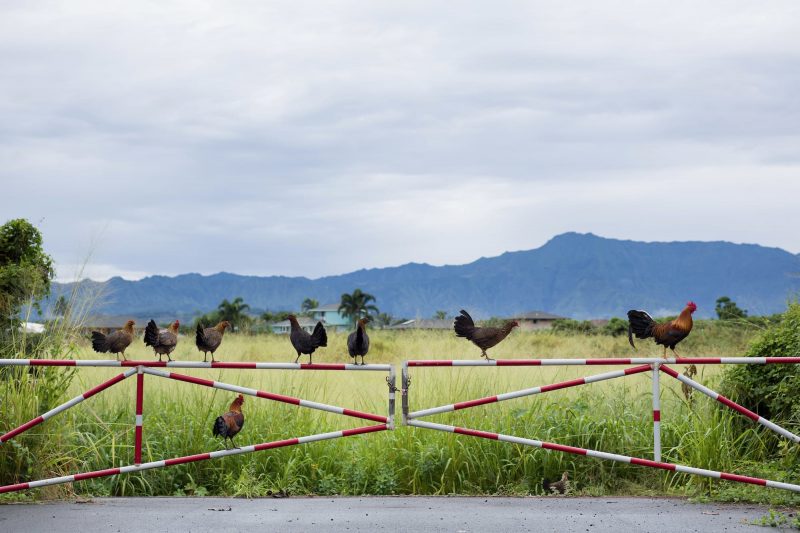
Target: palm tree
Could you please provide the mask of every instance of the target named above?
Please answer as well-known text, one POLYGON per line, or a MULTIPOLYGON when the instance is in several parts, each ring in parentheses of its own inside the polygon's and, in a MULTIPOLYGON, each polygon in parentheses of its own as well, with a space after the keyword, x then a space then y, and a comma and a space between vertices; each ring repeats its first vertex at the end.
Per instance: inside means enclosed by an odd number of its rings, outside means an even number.
POLYGON ((374 305, 368 303, 377 299, 372 295, 361 291, 361 289, 355 289, 352 294, 342 294, 338 312, 349 319, 353 323, 359 318, 370 315, 371 313, 378 314, 380 310, 374 305))
POLYGON ((437 310, 435 313, 434 318, 436 319, 443 320, 447 318, 447 314, 446 311, 441 310, 437 310))
POLYGON ((317 300, 310 298, 306 298, 301 305, 301 310, 302 314, 310 315, 309 310, 319 307, 319 303, 317 300))
POLYGON ((245 312, 250 306, 244 302, 242 297, 236 297, 231 303, 226 299, 218 305, 218 310, 219 320, 226 320, 230 322, 235 326, 241 326, 249 322, 250 318, 245 312))

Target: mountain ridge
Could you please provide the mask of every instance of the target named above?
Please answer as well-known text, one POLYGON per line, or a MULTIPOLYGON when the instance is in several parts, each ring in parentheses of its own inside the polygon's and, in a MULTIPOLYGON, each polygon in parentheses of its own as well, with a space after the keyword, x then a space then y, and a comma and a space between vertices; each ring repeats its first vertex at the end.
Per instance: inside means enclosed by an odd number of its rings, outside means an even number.
MULTIPOLYGON (((378 308, 397 317, 430 317, 439 309, 451 315, 466 307, 475 317, 503 316, 538 309, 579 319, 620 316, 629 308, 646 309, 655 315, 677 313, 690 298, 699 304, 698 317, 712 317, 717 297, 727 295, 752 314, 768 314, 784 310, 787 301, 800 295, 800 256, 775 247, 719 241, 647 242, 604 238, 591 233, 570 232, 554 236, 539 248, 506 252, 494 257, 481 257, 467 264, 434 266, 426 263, 408 263, 392 267, 366 268, 347 273, 316 278, 281 276, 248 276, 225 272, 208 275, 189 273, 172 276, 156 275, 133 281, 115 277, 103 282, 89 282, 106 291, 106 299, 94 309, 100 314, 137 316, 173 314, 184 317, 203 313, 215 308, 222 299, 240 296, 255 310, 297 309, 304 298, 311 297, 323 303, 338 302, 341 294, 359 288, 376 296, 378 308)), ((73 284, 54 283, 51 301, 70 290, 73 284)))

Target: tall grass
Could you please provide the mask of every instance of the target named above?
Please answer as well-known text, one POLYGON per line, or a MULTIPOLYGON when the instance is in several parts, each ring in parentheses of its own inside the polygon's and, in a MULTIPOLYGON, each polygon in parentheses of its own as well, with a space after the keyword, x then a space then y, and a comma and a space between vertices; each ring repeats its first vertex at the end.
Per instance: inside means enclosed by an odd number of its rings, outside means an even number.
MULTIPOLYGON (((260 496, 270 494, 540 494, 542 477, 555 477, 568 469, 580 493, 597 495, 674 493, 751 500, 765 497, 763 489, 703 480, 698 478, 476 438, 406 427, 391 431, 272 450, 32 491, 21 497, 56 497, 68 495, 203 495, 260 496)), ((647 458, 652 456, 651 386, 649 372, 625 378, 434 416, 432 421, 647 458)), ((0 446, 0 480, 3 484, 133 463, 134 379, 130 379, 0 446), (9 444, 17 451, 10 455, 3 453, 9 444)), ((798 453, 790 446, 775 460, 778 440, 756 425, 742 433, 732 421, 738 415, 699 395, 690 405, 683 396, 678 381, 662 378, 662 430, 665 461, 782 480, 798 453)), ((144 462, 220 449, 222 443, 210 436, 213 419, 228 408, 232 393, 145 376, 144 462)), ((210 370, 185 371, 189 374, 375 413, 387 412, 385 377, 380 373, 210 370)), ((452 403, 606 371, 607 367, 572 367, 412 369, 411 410, 452 403)), ((240 446, 365 425, 363 421, 249 397, 245 398, 246 425, 236 441, 240 446)), ((603 336, 577 337, 538 332, 516 332, 490 353, 495 357, 616 357, 634 354, 625 338, 603 336)), ((372 331, 368 362, 394 363, 417 358, 478 358, 479 349, 447 332, 415 331, 372 331)), ((216 357, 221 360, 288 361, 295 359, 286 336, 227 335, 216 357)), ((701 326, 681 346, 683 355, 736 355, 744 353, 753 331, 701 326)), ((118 373, 119 369, 80 369, 59 398, 60 402, 118 373)), ((317 362, 346 362, 345 334, 329 334, 329 347, 314 355, 317 362)), ((40 413, 42 405, 35 402, 10 417, 2 416, 3 428, 13 427, 40 413)), ((30 401, 38 392, 27 384, 5 389, 4 403, 30 401)), ((179 360, 198 360, 192 337, 183 337, 173 357, 179 360)), ((714 386, 719 377, 719 368, 708 365, 694 378, 714 386)), ((148 359, 153 357, 139 341, 126 353, 130 359, 148 359)), ((652 343, 641 342, 636 356, 661 355, 661 350, 652 343)), ((84 341, 70 354, 78 358, 98 358, 84 341)), ((773 503, 796 502, 792 494, 769 490, 773 503)))

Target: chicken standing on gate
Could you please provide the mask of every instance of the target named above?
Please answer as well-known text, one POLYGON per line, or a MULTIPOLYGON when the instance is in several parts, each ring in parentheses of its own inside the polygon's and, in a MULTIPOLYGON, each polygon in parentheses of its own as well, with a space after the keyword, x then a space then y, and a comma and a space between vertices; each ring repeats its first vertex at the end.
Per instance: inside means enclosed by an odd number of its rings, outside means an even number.
POLYGON ((231 328, 230 322, 226 321, 222 321, 213 327, 203 328, 198 322, 196 330, 196 345, 198 349, 204 353, 204 362, 207 362, 207 353, 210 352, 212 356, 212 363, 215 362, 214 355, 215 352, 221 344, 226 328, 231 328))
POLYGON ((144 335, 144 341, 145 345, 153 347, 155 354, 159 354, 159 362, 162 355, 167 355, 168 361, 172 361, 169 354, 175 349, 178 341, 178 331, 180 323, 177 319, 166 329, 159 329, 155 321, 151 319, 146 327, 144 335))
POLYGON ((665 323, 656 323, 647 312, 639 310, 629 310, 627 314, 629 321, 629 342, 634 349, 633 335, 640 339, 653 338, 656 344, 664 346, 664 357, 666 357, 666 351, 669 346, 676 357, 679 357, 674 347, 689 335, 693 326, 692 315, 698 307, 691 300, 676 319, 665 323))
POLYGON ((122 354, 122 359, 126 361, 125 350, 131 343, 134 337, 134 328, 135 322, 132 320, 128 320, 124 327, 107 335, 96 331, 92 331, 92 346, 95 351, 99 353, 114 353, 119 360, 119 354, 122 354))
POLYGON ((370 317, 365 317, 358 320, 356 326, 356 331, 349 334, 347 341, 349 355, 353 358, 356 364, 358 364, 357 357, 361 355, 361 365, 364 365, 364 356, 368 353, 370 341, 366 331, 366 323, 370 321, 370 317))
POLYGON ((310 334, 301 327, 295 315, 291 314, 287 317, 291 325, 290 340, 297 353, 296 363, 298 362, 301 355, 305 354, 309 355, 309 363, 312 364, 312 355, 317 347, 327 347, 327 334, 321 322, 317 322, 312 334, 310 334))
POLYGON ((515 327, 519 326, 518 322, 514 320, 508 321, 501 327, 476 327, 472 318, 465 310, 461 310, 460 315, 455 318, 454 329, 457 337, 463 337, 471 341, 482 350, 481 356, 486 358, 489 361, 494 360, 487 355, 486 350, 496 345, 504 339, 511 331, 515 327))
POLYGON ((230 439, 235 449, 238 449, 234 442, 234 438, 240 431, 244 424, 244 417, 241 409, 244 399, 242 394, 239 394, 237 398, 230 404, 229 411, 218 417, 215 421, 212 432, 214 436, 222 436, 227 450, 227 439, 230 439))

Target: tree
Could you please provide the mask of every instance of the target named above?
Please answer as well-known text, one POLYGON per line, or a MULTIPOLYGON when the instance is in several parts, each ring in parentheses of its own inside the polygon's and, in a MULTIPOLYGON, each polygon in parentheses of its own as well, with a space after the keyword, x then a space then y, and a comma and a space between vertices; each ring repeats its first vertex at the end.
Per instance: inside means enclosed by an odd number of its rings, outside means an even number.
POLYGON ((378 313, 376 316, 376 321, 378 326, 384 327, 389 326, 394 322, 394 317, 387 313, 378 313))
POLYGON ((218 309, 219 320, 226 320, 235 326, 242 326, 249 323, 251 319, 244 312, 249 309, 249 305, 244 302, 242 297, 236 297, 231 303, 226 298, 219 304, 218 309))
POLYGON ((292 313, 288 311, 282 311, 272 312, 268 311, 261 314, 260 318, 268 324, 271 324, 276 322, 280 322, 287 319, 289 314, 292 313))
POLYGON ((443 320, 447 318, 447 314, 446 311, 441 310, 437 310, 434 315, 435 320, 436 319, 443 320))
POLYGON ((70 304, 64 295, 60 295, 56 301, 53 307, 53 313, 54 315, 62 318, 68 315, 70 311, 70 304))
MULTIPOLYGON (((52 258, 43 251, 41 232, 26 219, 14 219, 0 227, 0 320, 4 323, 17 317, 24 303, 32 300, 36 309, 40 310, 38 301, 49 294, 51 281, 55 274, 52 258)), ((7 328, 2 325, 2 331, 7 328)))
POLYGON ((301 305, 301 310, 302 314, 309 315, 310 317, 310 309, 314 309, 319 307, 319 303, 317 300, 310 298, 306 298, 301 305))
POLYGON ((738 307, 738 305, 727 296, 722 296, 716 300, 715 310, 720 320, 726 320, 744 318, 747 316, 747 311, 738 307))
POLYGON ((370 315, 371 313, 378 314, 379 310, 375 305, 368 303, 377 299, 374 296, 363 292, 358 287, 352 294, 342 293, 340 305, 338 310, 343 316, 348 317, 353 324, 359 318, 370 315))

